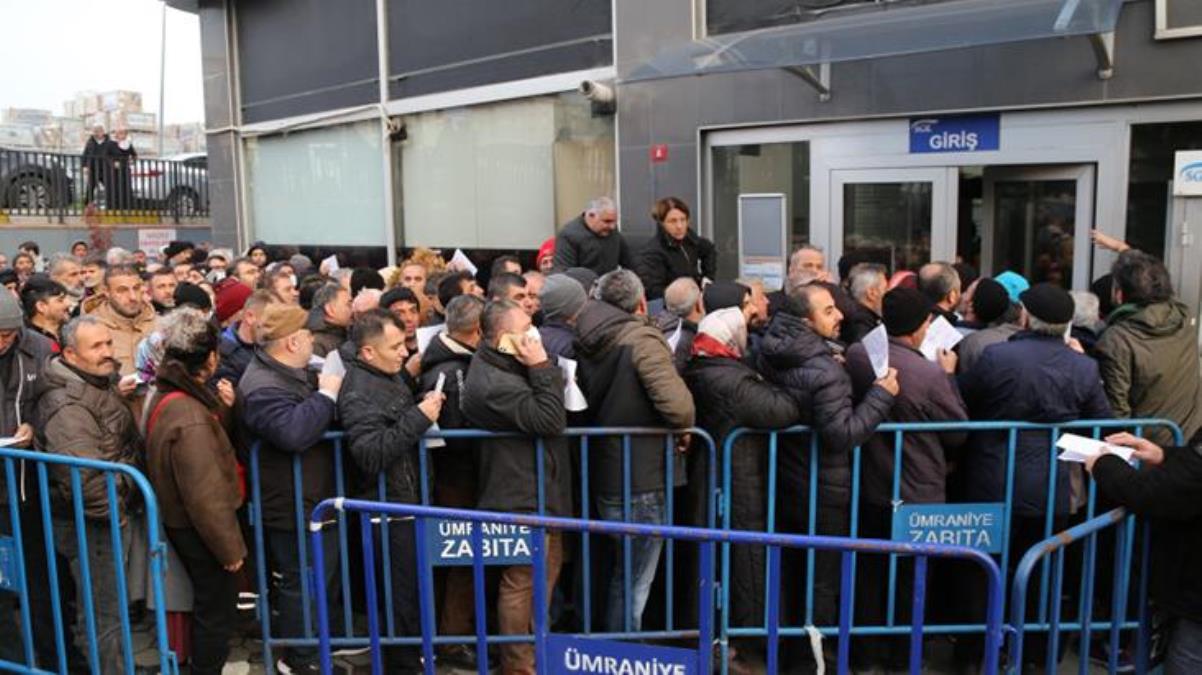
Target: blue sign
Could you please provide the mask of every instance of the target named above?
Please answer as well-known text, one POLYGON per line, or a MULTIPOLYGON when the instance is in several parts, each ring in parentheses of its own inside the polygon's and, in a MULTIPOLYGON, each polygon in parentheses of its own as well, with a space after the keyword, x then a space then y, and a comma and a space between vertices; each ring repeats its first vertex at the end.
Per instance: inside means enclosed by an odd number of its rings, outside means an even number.
POLYGON ((1005 515, 1005 505, 1001 503, 976 503, 972 504, 903 504, 894 510, 893 519, 892 540, 910 543, 966 546, 990 553, 1002 552, 1005 515))
POLYGON ((1179 173, 1179 179, 1184 182, 1198 183, 1202 183, 1202 162, 1194 162, 1183 166, 1179 173))
POLYGON ((15 540, 10 537, 0 537, 0 590, 17 591, 19 585, 17 571, 17 560, 15 540))
POLYGON ((549 635, 546 640, 548 664, 540 664, 539 672, 555 675, 575 674, 636 675, 700 675, 697 651, 636 643, 575 637, 564 635, 549 635))
POLYGON ((910 120, 910 150, 911 154, 961 152, 977 152, 998 150, 1000 146, 1000 114, 992 114, 915 118, 910 120))
MULTIPOLYGON (((470 566, 473 560, 472 529, 477 524, 470 521, 432 519, 427 522, 427 549, 433 566, 470 566)), ((482 539, 482 557, 484 565, 531 565, 532 535, 529 527, 500 523, 480 523, 482 539)))

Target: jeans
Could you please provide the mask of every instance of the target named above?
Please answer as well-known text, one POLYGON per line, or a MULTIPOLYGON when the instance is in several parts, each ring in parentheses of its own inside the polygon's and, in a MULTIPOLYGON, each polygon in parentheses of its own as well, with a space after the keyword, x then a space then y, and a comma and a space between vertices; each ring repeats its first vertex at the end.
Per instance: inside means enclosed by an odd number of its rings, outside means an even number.
POLYGON ((1164 669, 1165 675, 1190 675, 1202 672, 1202 624, 1182 618, 1174 622, 1164 663, 1164 669))
MULTIPOLYGON (((118 597, 116 579, 117 565, 124 567, 128 558, 130 540, 126 526, 120 529, 122 548, 119 559, 113 552, 109 521, 84 520, 87 549, 86 553, 96 631, 95 638, 99 662, 95 667, 104 675, 126 673, 122 653, 122 641, 120 619, 121 604, 128 599, 118 597)), ((75 584, 77 607, 75 642, 79 649, 90 658, 84 590, 77 535, 74 520, 56 517, 53 522, 54 535, 57 552, 69 560, 70 575, 75 584)))
MULTIPOLYGON (((274 592, 275 608, 272 619, 278 621, 273 632, 275 637, 295 638, 309 636, 314 642, 314 646, 290 647, 285 652, 285 661, 291 666, 316 664, 318 659, 316 606, 310 608, 310 623, 308 627, 304 623, 302 584, 307 575, 302 573, 296 532, 267 528, 267 543, 273 568, 276 572, 274 592)), ((327 532, 323 537, 323 561, 325 565, 328 608, 332 633, 339 623, 341 614, 337 612, 339 592, 337 584, 339 565, 338 539, 335 532, 327 532)), ((308 538, 306 534, 306 570, 313 564, 308 538)), ((310 593, 310 602, 315 602, 315 595, 310 593)))
MULTIPOLYGON (((642 617, 656 572, 663 543, 663 539, 642 537, 630 537, 629 542, 632 576, 631 605, 624 613, 625 599, 624 537, 613 537, 616 544, 616 554, 614 570, 610 578, 606 614, 606 631, 611 632, 640 631, 642 617)), ((631 494, 630 515, 629 523, 661 525, 666 523, 665 496, 663 490, 631 494)), ((598 514, 601 519, 612 521, 625 521, 625 516, 621 497, 598 496, 598 514)))
POLYGON ((213 555, 195 530, 190 528, 168 528, 167 534, 192 583, 194 594, 192 617, 192 644, 191 675, 220 675, 229 653, 229 641, 237 619, 238 575, 227 571, 213 555))

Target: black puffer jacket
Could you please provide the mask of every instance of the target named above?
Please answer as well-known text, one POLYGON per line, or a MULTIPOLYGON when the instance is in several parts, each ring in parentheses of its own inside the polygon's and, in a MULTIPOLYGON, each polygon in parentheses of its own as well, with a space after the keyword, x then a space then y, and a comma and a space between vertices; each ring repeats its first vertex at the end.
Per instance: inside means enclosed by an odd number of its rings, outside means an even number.
POLYGON ((403 374, 388 375, 354 356, 345 363, 347 370, 339 395, 338 407, 340 420, 346 433, 345 447, 365 479, 358 492, 371 499, 378 498, 377 475, 385 474, 386 502, 420 503, 421 495, 418 442, 432 423, 416 405, 410 382, 403 374))
POLYGON ((562 371, 550 362, 527 368, 513 358, 483 344, 473 357, 462 394, 463 412, 475 427, 494 431, 522 433, 530 437, 485 439, 478 442, 481 488, 478 509, 534 513, 538 511, 536 471, 536 443, 532 437, 542 437, 543 443, 544 482, 546 514, 561 516, 571 516, 571 471, 567 437, 562 435, 566 425, 562 371))
MULTIPOLYGON (((471 348, 442 333, 433 338, 422 355, 422 372, 419 383, 419 391, 424 394, 435 388, 440 375, 446 375, 442 392, 446 397, 438 421, 440 431, 469 427, 462 405, 462 392, 466 381, 468 369, 475 351, 471 348)), ((469 439, 446 439, 446 446, 432 452, 435 476, 438 483, 469 489, 476 484, 477 465, 473 441, 469 439)))
POLYGON ((716 249, 711 241, 699 236, 691 229, 687 230, 683 240, 677 241, 668 235, 662 227, 657 227, 656 233, 646 244, 639 254, 635 264, 635 270, 643 282, 647 300, 662 299, 666 287, 677 278, 690 277, 700 285, 705 277, 714 279, 716 275, 716 249))
POLYGON ((606 237, 599 237, 587 228, 582 214, 563 226, 557 237, 553 262, 555 271, 561 272, 573 267, 582 267, 590 269, 599 276, 620 266, 629 269, 633 267, 633 256, 622 234, 616 230, 606 237))
MULTIPOLYGON (((688 363, 685 378, 697 405, 697 423, 719 443, 736 427, 781 428, 794 424, 798 418, 797 404, 785 390, 770 383, 748 366, 733 358, 697 356, 688 363)), ((736 529, 764 532, 767 528, 768 458, 768 435, 748 434, 736 440, 731 449, 731 526, 736 529)), ((732 626, 762 625, 765 593, 764 580, 764 548, 756 546, 733 546, 731 560, 732 574, 731 578, 732 626)), ((713 494, 712 489, 694 490, 707 484, 708 464, 704 453, 695 453, 690 462, 690 493, 700 492, 702 499, 693 499, 694 522, 704 523, 707 505, 704 497, 713 494)), ((718 480, 722 481, 722 469, 718 467, 718 480)))
MULTIPOLYGON (((814 426, 820 437, 819 495, 821 503, 829 505, 846 504, 850 501, 851 478, 851 450, 869 439, 878 425, 886 418, 893 403, 893 396, 879 387, 872 387, 858 404, 854 404, 851 378, 835 358, 828 343, 804 324, 801 318, 783 310, 774 317, 761 344, 760 355, 760 370, 769 380, 785 387, 797 402, 802 424, 814 426)), ((787 436, 782 438, 780 457, 780 474, 783 487, 802 490, 801 495, 809 494, 809 439, 787 436)))

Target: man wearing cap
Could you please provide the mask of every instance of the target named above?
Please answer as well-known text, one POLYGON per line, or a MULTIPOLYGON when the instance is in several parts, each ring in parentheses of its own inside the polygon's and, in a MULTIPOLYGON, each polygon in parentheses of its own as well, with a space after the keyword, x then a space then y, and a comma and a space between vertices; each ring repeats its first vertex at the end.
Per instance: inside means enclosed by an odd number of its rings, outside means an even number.
MULTIPOLYGON (((212 383, 226 378, 232 382, 238 383, 254 356, 257 329, 265 308, 274 301, 271 292, 263 289, 249 293, 239 311, 226 317, 226 322, 233 321, 222 332, 218 348, 220 360, 212 383)), ((229 312, 229 299, 223 306, 223 298, 230 290, 218 290, 217 312, 219 317, 229 312)), ((226 279, 227 283, 244 288, 243 284, 233 279, 226 279)))
POLYGON ((166 265, 173 266, 180 263, 191 262, 191 258, 195 247, 192 242, 183 240, 172 240, 163 250, 163 258, 166 265))
MULTIPOLYGON (((306 326, 309 314, 293 304, 273 303, 264 308, 256 333, 258 349, 238 384, 242 429, 249 442, 259 442, 260 485, 262 490, 260 511, 266 534, 266 543, 275 572, 281 636, 303 637, 301 585, 305 575, 297 546, 293 483, 293 458, 299 455, 301 464, 302 507, 307 515, 319 501, 335 495, 333 447, 321 438, 335 418, 342 376, 331 374, 317 374, 307 369, 313 348, 313 338, 306 326)), ((309 672, 316 666, 316 648, 289 648, 282 658, 285 672, 309 672)), ((337 551, 331 548, 326 555, 328 583, 336 592, 337 551)), ((327 542, 337 542, 337 537, 327 537, 327 542)))
MULTIPOLYGON (((915 289, 897 288, 886 293, 881 302, 883 323, 888 334, 888 365, 896 370, 900 390, 887 416, 886 422, 955 422, 968 420, 967 411, 952 377, 956 364, 956 354, 941 349, 936 361, 928 361, 919 350, 932 320, 932 302, 915 289)), ((899 497, 906 504, 945 503, 948 457, 966 441, 966 433, 906 433, 903 437, 899 497)), ((874 434, 864 445, 859 536, 886 539, 891 537, 894 490, 894 437, 890 434, 874 434)), ((887 604, 887 558, 871 555, 863 560, 855 594, 865 620, 872 624, 884 621, 887 604)), ((883 667, 890 671, 907 668, 909 652, 908 637, 867 638, 854 652, 864 667, 883 667)), ((872 388, 877 377, 864 343, 855 343, 847 351, 847 365, 857 401, 872 388)), ((913 562, 901 561, 896 591, 902 624, 909 621, 909 601, 913 592, 913 562)))
POLYGON ((542 287, 539 299, 544 320, 538 330, 545 349, 552 359, 562 356, 574 360, 575 322, 587 299, 584 289, 577 281, 563 274, 553 274, 547 277, 542 287))
POLYGON ((978 329, 965 337, 956 347, 959 358, 958 372, 964 373, 971 369, 988 346, 1006 341, 1021 329, 1018 322, 1022 316, 1020 306, 1010 301, 1008 290, 993 278, 984 278, 975 282, 965 316, 965 322, 978 327, 978 329))
MULTIPOLYGON (((1075 312, 1071 295, 1058 285, 1044 282, 1033 286, 1019 296, 1025 311, 1024 328, 1004 342, 986 347, 974 366, 959 376, 960 390, 973 420, 998 420, 1054 423, 1082 419, 1105 419, 1113 416, 1102 385, 1097 362, 1069 347, 1067 336, 1075 312)), ((963 499, 969 502, 1004 502, 1008 475, 1013 475, 1013 501, 1010 516, 1010 576, 1025 550, 1067 525, 1070 508, 1070 465, 1058 464, 1054 500, 1048 504, 1052 449, 1047 431, 1019 431, 1014 444, 1015 466, 1007 467, 1009 433, 991 431, 974 433, 962 465, 963 499), (1048 510, 1054 513, 1051 530, 1044 529, 1048 510)), ((979 661, 981 641, 971 640, 958 647, 957 658, 963 661, 979 661)), ((1045 645, 1036 638, 1024 652, 1025 659, 1042 665, 1045 645)), ((985 601, 970 593, 966 597, 969 604, 985 601)))

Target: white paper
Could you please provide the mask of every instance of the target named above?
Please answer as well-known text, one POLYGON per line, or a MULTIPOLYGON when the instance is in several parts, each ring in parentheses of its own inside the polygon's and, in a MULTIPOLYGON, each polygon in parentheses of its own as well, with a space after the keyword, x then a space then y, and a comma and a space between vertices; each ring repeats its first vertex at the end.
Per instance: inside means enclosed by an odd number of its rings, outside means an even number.
POLYGON ((433 338, 444 331, 446 325, 440 325, 420 327, 416 329, 416 335, 418 354, 423 353, 433 338))
POLYGON ((562 371, 565 383, 565 409, 570 412, 579 412, 587 409, 587 401, 583 392, 578 385, 576 378, 577 362, 559 355, 558 364, 562 371))
POLYGON ((680 320, 673 334, 667 339, 667 343, 671 351, 675 353, 682 334, 683 320, 680 320))
POLYGON ((952 326, 944 317, 940 316, 931 322, 924 340, 920 348, 921 353, 929 360, 935 361, 939 349, 951 350, 963 339, 963 335, 952 326))
POLYGON ((335 272, 340 269, 336 254, 332 254, 320 262, 319 269, 323 266, 325 267, 325 272, 327 275, 331 275, 335 272))
POLYGON ((12 436, 10 437, 0 437, 0 448, 17 447, 13 444, 17 441, 17 437, 12 436))
POLYGON ((440 372, 434 388, 434 392, 435 391, 441 394, 443 392, 446 380, 446 372, 440 372))
POLYGON ((1073 434, 1063 434, 1058 440, 1056 446, 1064 451, 1057 458, 1061 461, 1084 463, 1088 459, 1106 454, 1114 454, 1130 463, 1134 452, 1133 448, 1105 443, 1104 441, 1073 434))
POLYGON ((309 362, 309 368, 312 370, 316 370, 320 371, 323 369, 325 360, 323 357, 315 355, 311 355, 309 362))
POLYGON ((462 250, 457 248, 447 266, 457 269, 468 271, 474 276, 477 274, 478 269, 466 255, 462 250))
MULTIPOLYGON (((445 447, 446 443, 444 439, 435 437, 437 438, 429 438, 426 443, 426 448, 436 448, 445 447)), ((433 391, 441 394, 445 385, 446 377, 445 372, 439 374, 436 384, 433 391)), ((440 431, 439 425, 435 422, 427 431, 436 433, 440 431)))
POLYGON ((889 345, 887 331, 883 324, 878 326, 863 337, 861 341, 866 351, 877 379, 884 378, 888 374, 889 362, 889 345))
POLYGON ((324 362, 321 366, 321 373, 324 375, 332 374, 340 377, 345 375, 346 369, 338 351, 335 350, 328 353, 324 360, 324 362))

